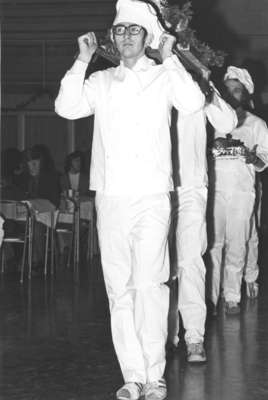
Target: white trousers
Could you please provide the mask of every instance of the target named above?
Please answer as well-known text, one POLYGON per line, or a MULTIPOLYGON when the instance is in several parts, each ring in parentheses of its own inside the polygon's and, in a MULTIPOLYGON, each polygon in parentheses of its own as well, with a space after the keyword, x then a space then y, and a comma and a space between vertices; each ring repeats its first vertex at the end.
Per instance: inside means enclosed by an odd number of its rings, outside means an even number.
POLYGON ((239 302, 241 298, 241 284, 246 258, 246 248, 250 233, 250 226, 254 208, 255 195, 254 192, 242 192, 236 191, 230 192, 216 191, 214 200, 213 213, 213 234, 214 238, 212 247, 210 251, 212 266, 212 278, 211 299, 216 306, 219 297, 223 267, 223 281, 222 285, 224 293, 225 300, 239 302))
POLYGON ((125 382, 135 381, 143 383, 156 381, 162 377, 165 369, 165 345, 167 337, 167 328, 169 289, 164 283, 168 280, 169 272, 169 258, 167 241, 170 219, 170 201, 169 194, 160 194, 140 197, 108 196, 96 194, 97 224, 104 277, 110 307, 112 336, 115 349, 125 382))
POLYGON ((244 279, 247 283, 251 283, 256 281, 258 277, 259 273, 258 256, 258 251, 259 239, 256 224, 256 219, 254 214, 252 217, 250 232, 250 237, 247 246, 247 250, 245 266, 244 273, 244 279))
MULTIPOLYGON (((176 253, 175 260, 176 269, 173 273, 173 277, 178 275, 178 290, 177 307, 174 303, 176 296, 171 294, 169 326, 170 330, 169 335, 169 341, 172 341, 175 345, 178 340, 179 322, 179 317, 178 310, 180 312, 185 330, 185 339, 187 343, 194 343, 203 342, 204 338, 206 314, 205 293, 205 280, 206 270, 202 256, 206 250, 207 244, 206 219, 207 191, 206 187, 194 188, 196 187, 181 187, 177 189, 177 203, 173 208, 172 216, 175 221, 176 236, 175 243, 175 249, 176 253), (171 320, 175 318, 176 322, 171 320)), ((171 290, 176 292, 176 284, 172 284, 171 290)))
POLYGON ((259 273, 258 256, 259 238, 258 234, 258 230, 260 226, 261 215, 262 193, 262 187, 258 174, 256 177, 256 198, 254 207, 254 211, 251 223, 250 236, 247 247, 247 253, 244 274, 244 279, 247 283, 251 283, 256 281, 258 277, 259 273))

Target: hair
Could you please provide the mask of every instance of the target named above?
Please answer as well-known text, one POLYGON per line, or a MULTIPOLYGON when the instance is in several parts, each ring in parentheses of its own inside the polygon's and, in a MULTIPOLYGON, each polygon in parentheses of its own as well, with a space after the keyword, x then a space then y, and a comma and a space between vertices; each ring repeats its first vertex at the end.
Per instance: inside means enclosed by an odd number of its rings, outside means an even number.
POLYGON ((80 167, 80 171, 83 172, 84 172, 85 168, 84 163, 84 157, 82 151, 77 150, 71 153, 66 156, 65 161, 64 169, 67 174, 69 172, 71 168, 72 162, 73 159, 80 158, 81 165, 80 167))
MULTIPOLYGON (((247 88, 246 88, 244 84, 242 84, 243 91, 242 92, 242 98, 241 100, 242 106, 248 106, 250 105, 250 101, 252 97, 252 96, 249 92, 247 88)), ((239 82, 241 83, 240 80, 239 82)))
POLYGON ((6 178, 12 176, 14 172, 20 165, 23 161, 23 158, 22 153, 19 149, 11 147, 6 149, 1 152, 1 175, 6 178))
POLYGON ((54 172, 55 170, 55 166, 49 150, 47 146, 42 144, 37 144, 29 148, 24 151, 24 160, 26 163, 33 160, 40 160, 40 173, 44 171, 54 172))
POLYGON ((56 169, 55 164, 49 149, 45 144, 35 144, 32 149, 35 151, 40 153, 41 154, 42 162, 43 164, 45 169, 51 171, 55 171, 56 169))
POLYGON ((245 86, 240 80, 231 78, 234 80, 240 83, 241 84, 242 92, 241 101, 239 101, 232 96, 229 92, 225 85, 225 82, 229 79, 224 80, 222 84, 222 88, 221 93, 224 99, 228 103, 234 108, 243 107, 241 108, 247 109, 252 108, 251 103, 252 96, 249 92, 245 86))

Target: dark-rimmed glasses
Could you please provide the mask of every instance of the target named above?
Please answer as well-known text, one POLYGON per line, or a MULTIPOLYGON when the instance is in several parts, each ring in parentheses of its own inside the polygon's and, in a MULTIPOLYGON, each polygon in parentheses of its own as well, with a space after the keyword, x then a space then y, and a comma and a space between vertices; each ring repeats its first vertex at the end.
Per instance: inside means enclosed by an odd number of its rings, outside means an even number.
POLYGON ((122 36, 126 34, 127 33, 131 35, 138 35, 144 28, 141 26, 136 24, 132 24, 128 26, 121 24, 119 24, 112 27, 112 30, 115 35, 122 36))

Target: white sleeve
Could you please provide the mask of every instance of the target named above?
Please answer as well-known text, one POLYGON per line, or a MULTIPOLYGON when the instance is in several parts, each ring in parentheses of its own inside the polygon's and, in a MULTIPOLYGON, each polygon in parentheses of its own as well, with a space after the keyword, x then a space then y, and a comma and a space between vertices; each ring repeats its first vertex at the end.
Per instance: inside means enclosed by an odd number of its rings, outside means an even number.
POLYGON ((263 168, 254 168, 259 172, 263 171, 268 165, 268 128, 264 120, 258 118, 254 126, 254 133, 255 143, 257 146, 256 150, 256 154, 263 162, 265 164, 263 168))
POLYGON ((184 67, 175 55, 164 59, 163 65, 168 74, 171 97, 171 102, 174 107, 180 112, 184 114, 190 114, 200 110, 204 107, 205 101, 205 97, 200 89, 198 84, 193 80, 190 74, 186 71, 184 67))
POLYGON ((237 121, 237 116, 235 110, 218 95, 217 91, 215 89, 214 93, 214 97, 211 103, 206 105, 205 110, 208 119, 211 124, 214 128, 216 130, 221 134, 225 134, 229 133, 233 131, 237 125, 238 119, 237 121))
POLYGON ((85 73, 88 65, 80 60, 76 60, 71 69, 67 72, 62 80, 59 92, 55 102, 55 109, 56 113, 63 117, 71 120, 89 116, 94 113, 94 107, 96 88, 96 74, 92 74, 89 79, 85 80, 85 73))

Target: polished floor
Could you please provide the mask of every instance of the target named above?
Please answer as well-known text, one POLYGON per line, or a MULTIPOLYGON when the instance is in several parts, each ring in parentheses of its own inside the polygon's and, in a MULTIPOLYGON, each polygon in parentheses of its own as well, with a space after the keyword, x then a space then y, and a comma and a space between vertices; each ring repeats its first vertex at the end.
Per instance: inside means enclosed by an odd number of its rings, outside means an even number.
MULTIPOLYGON (((0 400, 105 400, 114 399, 114 392, 123 382, 111 342, 108 308, 99 261, 96 257, 89 269, 82 268, 79 280, 75 280, 70 271, 64 269, 58 272, 54 279, 33 278, 31 284, 26 282, 21 286, 18 277, 15 273, 6 273, 0 279, 0 400)), ((168 400, 268 400, 268 275, 265 271, 265 261, 261 267, 260 295, 256 301, 243 298, 241 316, 226 316, 221 308, 218 317, 208 317, 207 326, 206 345, 208 360, 206 364, 193 366, 186 363, 185 356, 185 347, 182 340, 176 351, 169 351, 166 374, 168 385, 168 400)))

